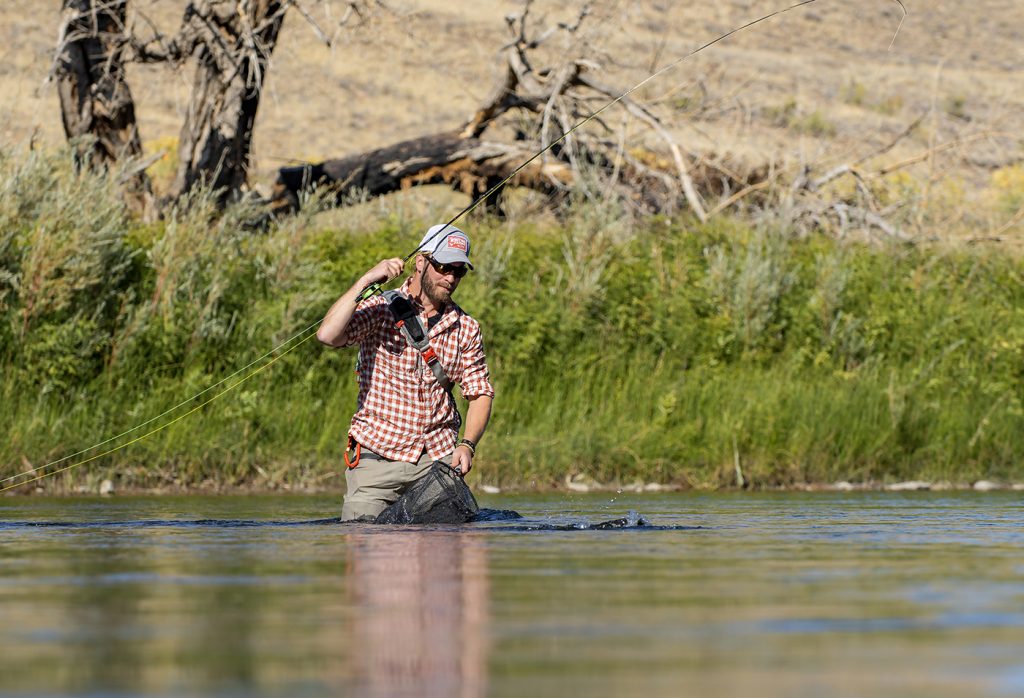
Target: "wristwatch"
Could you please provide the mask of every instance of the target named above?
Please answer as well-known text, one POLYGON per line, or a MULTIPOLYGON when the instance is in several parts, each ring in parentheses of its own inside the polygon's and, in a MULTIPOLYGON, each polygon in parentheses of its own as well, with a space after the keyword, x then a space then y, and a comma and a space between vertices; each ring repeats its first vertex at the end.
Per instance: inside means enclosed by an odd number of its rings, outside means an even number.
POLYGON ((470 449, 471 454, 475 456, 476 443, 471 440, 463 438, 457 443, 457 447, 460 446, 466 446, 470 449))

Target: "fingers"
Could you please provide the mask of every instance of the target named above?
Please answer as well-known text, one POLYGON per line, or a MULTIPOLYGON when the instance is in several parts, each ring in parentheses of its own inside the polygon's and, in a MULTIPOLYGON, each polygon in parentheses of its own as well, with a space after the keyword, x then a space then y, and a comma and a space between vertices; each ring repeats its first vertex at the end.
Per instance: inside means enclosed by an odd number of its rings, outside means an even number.
POLYGON ((385 270, 388 280, 395 278, 401 274, 405 265, 401 258, 391 258, 393 259, 384 260, 385 270))
POLYGON ((381 261, 370 270, 367 275, 371 283, 383 283, 395 278, 401 274, 404 267, 404 261, 400 258, 392 258, 381 261))
POLYGON ((457 449, 453 454, 451 467, 459 471, 464 475, 468 474, 472 467, 472 458, 468 453, 464 453, 462 449, 457 449))

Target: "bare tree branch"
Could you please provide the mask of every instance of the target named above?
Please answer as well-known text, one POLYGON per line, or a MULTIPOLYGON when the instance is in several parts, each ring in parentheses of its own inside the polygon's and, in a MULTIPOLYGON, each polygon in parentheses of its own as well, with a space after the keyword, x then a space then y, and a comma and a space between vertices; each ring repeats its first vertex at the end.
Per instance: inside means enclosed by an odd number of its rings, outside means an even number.
MULTIPOLYGON (((504 18, 511 40, 501 49, 502 71, 491 93, 466 122, 456 129, 357 155, 281 170, 275 191, 279 209, 298 204, 302 188, 317 185, 334 187, 339 205, 351 200, 356 185, 371 196, 419 182, 445 183, 461 191, 482 193, 513 171, 517 155, 524 161, 542 151, 541 166, 521 172, 510 184, 535 188, 559 199, 570 189, 586 190, 591 195, 608 191, 646 211, 672 210, 684 199, 701 221, 707 217, 701 197, 690 173, 682 148, 654 113, 641 103, 597 82, 588 75, 601 69, 587 57, 579 32, 590 12, 590 4, 582 6, 574 20, 551 27, 535 27, 531 21, 532 0, 525 1, 520 12, 504 18), (619 109, 654 133, 667 146, 675 177, 651 162, 644 162, 624 151, 622 138, 604 138, 593 125, 613 133, 605 120, 594 118, 589 129, 576 128, 596 107, 616 99, 619 109), (511 111, 535 116, 532 126, 512 121, 518 141, 505 146, 481 139, 511 111), (556 63, 540 64, 534 50, 558 36, 565 37, 569 51, 559 53, 556 63), (384 153, 393 158, 391 171, 379 163, 384 153), (595 176, 604 183, 591 190, 595 176)), ((705 160, 702 166, 714 168, 705 160)))
MULTIPOLYGON (((315 19, 298 0, 288 0, 285 4, 294 7, 303 17, 310 26, 317 37, 330 49, 333 45, 332 39, 327 35, 315 19)), ((350 10, 354 3, 349 3, 350 10)))

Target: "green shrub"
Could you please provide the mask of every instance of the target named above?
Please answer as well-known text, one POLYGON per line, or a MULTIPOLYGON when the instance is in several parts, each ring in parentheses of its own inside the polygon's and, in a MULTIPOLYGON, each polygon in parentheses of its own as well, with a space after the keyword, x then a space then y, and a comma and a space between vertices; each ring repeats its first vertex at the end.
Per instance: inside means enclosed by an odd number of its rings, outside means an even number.
MULTIPOLYGON (((498 397, 475 477, 507 484, 554 483, 572 471, 619 483, 653 480, 712 486, 735 483, 734 458, 754 488, 845 479, 1020 477, 1024 453, 1024 268, 1012 256, 982 252, 858 245, 820 237, 796 239, 785 231, 721 218, 702 226, 690 220, 633 219, 617 207, 576 203, 561 224, 508 223, 482 218, 462 222, 473 236, 476 271, 463 281, 458 301, 481 321, 498 397)), ((254 212, 241 206, 219 215, 203 195, 153 226, 132 222, 104 178, 73 173, 68 156, 31 154, 26 159, 0 158, 5 193, 0 199, 0 430, 9 436, 0 446, 0 477, 67 455, 168 412, 112 446, 167 423, 235 384, 246 372, 171 410, 317 322, 336 297, 377 260, 413 249, 429 222, 384 216, 376 232, 345 232, 325 227, 314 200, 306 213, 256 234, 242 225, 254 212)), ((327 349, 310 340, 199 411, 126 448, 69 473, 68 485, 100 472, 133 483, 338 482, 339 449, 355 404, 354 353, 327 349)))

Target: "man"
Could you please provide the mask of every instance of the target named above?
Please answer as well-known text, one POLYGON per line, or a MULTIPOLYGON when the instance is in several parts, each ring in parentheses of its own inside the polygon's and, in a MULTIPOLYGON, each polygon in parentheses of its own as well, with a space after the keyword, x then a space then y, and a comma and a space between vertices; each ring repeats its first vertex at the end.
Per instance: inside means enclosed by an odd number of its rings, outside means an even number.
POLYGON ((453 226, 435 225, 427 231, 415 260, 415 269, 400 289, 372 297, 356 305, 356 298, 369 284, 386 282, 402 273, 404 262, 398 258, 383 260, 365 273, 329 310, 317 333, 318 340, 334 348, 359 344, 357 371, 359 382, 358 406, 349 431, 349 446, 355 453, 346 472, 347 491, 342 514, 344 520, 374 517, 403 494, 409 485, 428 473, 433 461, 442 460, 465 475, 470 471, 476 447, 488 423, 494 392, 485 358, 479 324, 450 299, 465 274, 473 268, 469 260, 470 244, 467 234, 453 226), (463 439, 457 440, 462 420, 451 391, 456 383, 469 403, 463 439))

